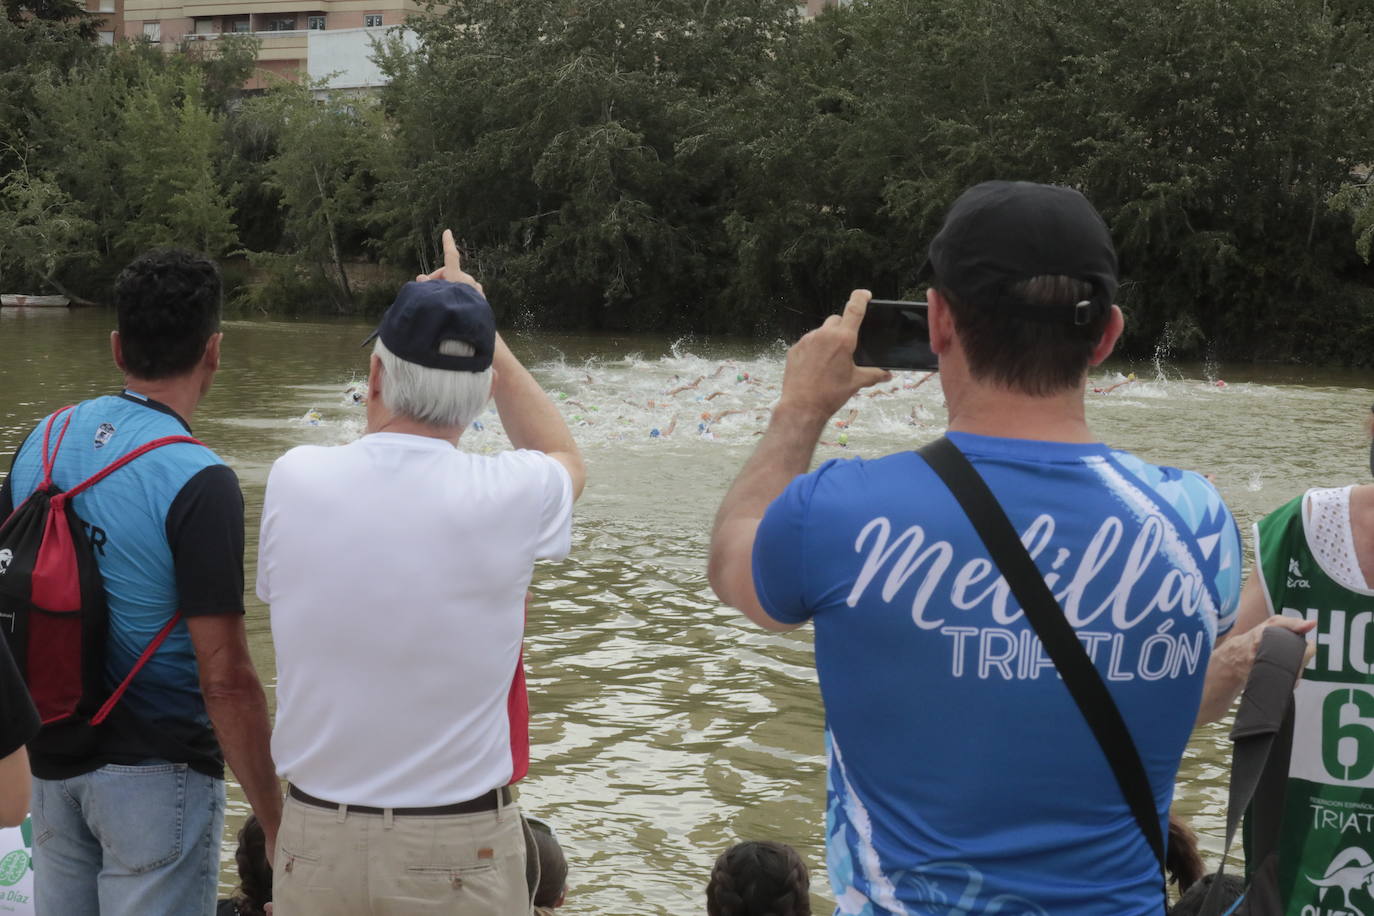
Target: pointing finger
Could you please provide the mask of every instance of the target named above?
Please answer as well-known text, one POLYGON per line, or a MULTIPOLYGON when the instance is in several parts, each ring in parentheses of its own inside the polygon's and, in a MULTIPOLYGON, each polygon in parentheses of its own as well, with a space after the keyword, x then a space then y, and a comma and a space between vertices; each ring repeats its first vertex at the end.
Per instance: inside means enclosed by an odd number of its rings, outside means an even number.
POLYGON ((460 256, 451 230, 447 229, 443 232, 442 238, 445 270, 450 278, 454 277, 461 271, 460 256))
POLYGON ((872 297, 871 291, 863 289, 856 289, 851 294, 845 306, 841 322, 841 326, 850 331, 856 333, 866 313, 867 304, 872 297))

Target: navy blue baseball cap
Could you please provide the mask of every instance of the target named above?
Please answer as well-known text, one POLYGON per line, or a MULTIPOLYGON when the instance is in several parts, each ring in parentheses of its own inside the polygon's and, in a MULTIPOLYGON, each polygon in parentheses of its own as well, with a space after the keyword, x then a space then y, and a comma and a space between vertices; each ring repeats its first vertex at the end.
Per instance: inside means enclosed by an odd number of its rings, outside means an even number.
POLYGON ((384 315, 376 331, 363 342, 364 347, 379 337, 387 349, 402 360, 426 367, 456 371, 480 372, 490 367, 493 361, 496 332, 493 312, 485 297, 470 284, 436 280, 406 282, 384 315), (459 341, 473 347, 473 355, 461 356, 442 352, 441 345, 447 341, 459 341))
POLYGON ((952 205, 940 230, 931 243, 925 274, 933 274, 934 285, 955 295, 965 306, 1002 310, 1011 317, 1057 323, 1086 325, 1110 309, 1118 287, 1117 258, 1106 223, 1081 192, 1067 187, 1025 182, 989 181, 968 189, 952 205), (1063 275, 1085 281, 1093 288, 1089 298, 1077 303, 1061 305, 1030 304, 1011 293, 1011 287, 1022 281, 1045 275, 1063 275))

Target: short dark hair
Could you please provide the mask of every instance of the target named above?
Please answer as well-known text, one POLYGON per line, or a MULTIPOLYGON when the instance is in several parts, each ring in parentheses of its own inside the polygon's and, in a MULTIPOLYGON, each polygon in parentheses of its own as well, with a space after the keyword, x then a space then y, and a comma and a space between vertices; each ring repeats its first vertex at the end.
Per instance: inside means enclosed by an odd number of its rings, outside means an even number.
MULTIPOLYGON (((980 308, 978 303, 965 302, 937 284, 937 289, 949 303, 958 336, 973 376, 1029 395, 1046 396, 1083 383, 1093 352, 1107 325, 1110 309, 1083 325, 1016 318, 1008 309, 980 308)), ((1034 277, 1012 285, 1008 292, 1031 305, 1070 305, 1092 297, 1094 287, 1086 281, 1058 275, 1034 277)))
POLYGON ((806 866, 794 849, 786 844, 767 841, 748 841, 736 845, 723 852, 714 865, 706 892, 708 916, 810 916, 809 875, 806 866))
MULTIPOLYGON (((1202 906, 1208 896, 1212 883, 1219 878, 1214 874, 1208 874, 1192 885, 1187 892, 1182 895, 1170 912, 1176 916, 1199 916, 1202 912, 1202 906)), ((1214 912, 1227 912, 1226 908, 1241 898, 1245 892, 1244 880, 1234 875, 1224 874, 1219 877, 1222 886, 1218 893, 1218 902, 1221 908, 1214 912)))
POLYGON ((218 267, 208 258, 182 249, 166 248, 146 252, 127 265, 117 278, 114 291, 118 328, 126 371, 136 378, 152 380, 177 376, 191 370, 201 358, 210 337, 219 329, 222 303, 222 284, 218 267))

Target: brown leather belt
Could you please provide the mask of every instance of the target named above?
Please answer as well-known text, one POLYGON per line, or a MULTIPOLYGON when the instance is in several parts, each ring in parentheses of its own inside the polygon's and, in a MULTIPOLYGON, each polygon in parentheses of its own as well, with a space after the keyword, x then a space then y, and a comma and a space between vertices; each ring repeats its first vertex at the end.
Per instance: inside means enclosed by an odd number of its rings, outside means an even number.
POLYGON ((400 807, 388 809, 361 805, 345 805, 317 798, 303 791, 293 784, 288 784, 288 794, 293 798, 307 805, 336 811, 343 807, 350 813, 382 815, 389 809, 393 816, 442 816, 466 814, 497 810, 498 804, 502 806, 512 803, 509 787, 492 790, 479 797, 459 803, 430 807, 400 807))

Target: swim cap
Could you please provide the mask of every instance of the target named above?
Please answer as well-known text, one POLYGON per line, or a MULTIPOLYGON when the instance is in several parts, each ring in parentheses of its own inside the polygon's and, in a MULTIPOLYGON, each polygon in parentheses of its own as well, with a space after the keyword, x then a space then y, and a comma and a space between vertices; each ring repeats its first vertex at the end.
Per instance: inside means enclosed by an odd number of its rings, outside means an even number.
POLYGON ((660 437, 661 434, 659 428, 652 428, 649 434, 651 438, 660 437))

